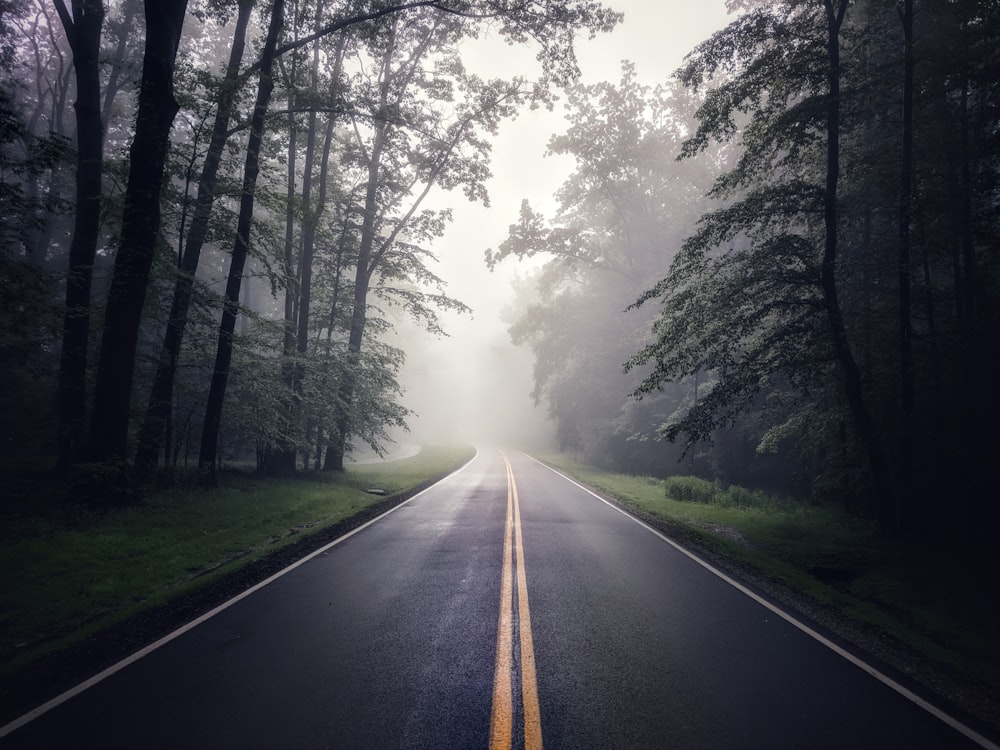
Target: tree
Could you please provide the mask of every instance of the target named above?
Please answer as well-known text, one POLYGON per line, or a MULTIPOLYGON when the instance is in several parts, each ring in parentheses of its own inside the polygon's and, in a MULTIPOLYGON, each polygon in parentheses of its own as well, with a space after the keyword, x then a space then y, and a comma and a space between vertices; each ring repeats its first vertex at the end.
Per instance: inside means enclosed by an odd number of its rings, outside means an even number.
POLYGON ((178 107, 173 91, 173 72, 188 0, 145 0, 146 40, 135 133, 130 151, 130 163, 121 235, 108 297, 97 372, 88 451, 90 459, 97 461, 124 461, 127 454, 129 411, 139 327, 160 219, 160 194, 170 132, 178 107))
POLYGON ((752 9, 697 48, 679 74, 684 84, 697 88, 730 65, 735 72, 709 90, 699 111, 700 127, 684 148, 685 156, 695 155, 713 139, 728 140, 741 133, 744 150, 735 169, 719 178, 712 192, 716 197, 732 199, 731 204, 702 218, 699 230, 687 241, 666 279, 640 298, 639 303, 660 297, 663 309, 656 325, 657 341, 640 352, 630 364, 652 363, 654 369, 638 391, 646 394, 666 380, 701 370, 712 373, 717 380, 706 394, 667 434, 701 436, 731 420, 778 377, 790 378, 800 389, 816 388, 826 376, 839 383, 859 441, 867 457, 882 531, 890 535, 898 529, 897 499, 883 432, 875 417, 845 320, 841 297, 853 275, 839 264, 845 222, 841 213, 841 134, 847 105, 853 126, 859 113, 859 78, 850 78, 855 88, 846 88, 842 40, 849 9, 846 1, 824 0, 823 5, 795 0, 752 9), (747 122, 737 125, 736 114, 747 112, 747 122), (717 317, 706 333, 707 313, 717 317), (835 369, 816 367, 825 361, 835 369))
POLYGON ((218 105, 208 148, 199 179, 197 197, 174 288, 173 300, 147 408, 137 442, 136 465, 140 473, 148 475, 156 465, 173 401, 174 381, 190 307, 194 281, 208 230, 212 209, 216 196, 216 184, 239 91, 240 66, 244 55, 247 29, 254 4, 253 0, 240 0, 231 49, 223 80, 220 87, 218 105))
POLYGON ((650 314, 624 311, 649 281, 665 272, 673 250, 707 186, 692 164, 675 162, 687 123, 685 92, 669 86, 640 86, 633 64, 625 63, 619 84, 604 83, 570 88, 567 98, 569 128, 549 141, 549 153, 571 155, 576 168, 558 192, 559 210, 548 220, 524 203, 519 222, 510 226, 509 236, 496 251, 486 251, 486 262, 492 266, 511 256, 521 258, 542 254, 550 258, 536 282, 537 299, 525 306, 510 330, 514 343, 530 343, 535 359, 535 401, 545 401, 563 448, 581 452, 587 460, 617 469, 660 474, 672 470, 656 433, 682 397, 681 389, 638 406, 627 395, 640 384, 636 375, 622 373, 621 363, 645 340, 650 314))
MULTIPOLYGON (((902 497, 910 497, 913 468, 913 440, 915 397, 915 367, 913 361, 911 283, 911 237, 913 174, 913 86, 914 64, 913 32, 914 10, 913 0, 903 0, 902 8, 898 7, 903 35, 903 63, 900 180, 898 229, 899 237, 897 272, 900 366, 900 455, 897 492, 902 497)), ((893 524, 891 518, 883 523, 893 524)))
POLYGON ((371 41, 378 76, 364 84, 368 92, 361 97, 368 111, 358 109, 354 125, 364 178, 364 203, 356 263, 352 315, 348 343, 348 365, 338 391, 339 410, 325 468, 341 471, 352 428, 351 412, 368 316, 368 295, 379 273, 384 279, 386 270, 400 267, 400 259, 422 252, 403 237, 427 240, 439 233, 447 216, 421 210, 422 203, 433 188, 462 189, 470 200, 486 200, 483 183, 487 174, 489 147, 478 131, 494 132, 501 118, 512 116, 526 95, 523 82, 485 81, 466 75, 454 52, 446 47, 467 32, 460 20, 439 15, 425 23, 417 17, 410 22, 395 19, 378 31, 371 41), (445 72, 452 74, 453 84, 442 87, 432 83, 445 72), (432 54, 445 57, 431 68, 432 54), (371 137, 363 138, 361 118, 371 137), (462 98, 453 102, 452 85, 462 98))
POLYGON ((222 409, 228 380, 233 348, 233 337, 238 309, 241 282, 247 257, 249 253, 250 233, 253 216, 256 185, 259 169, 260 151, 264 128, 264 122, 274 84, 272 73, 276 49, 284 22, 284 0, 274 0, 266 40, 262 51, 257 93, 251 122, 250 137, 247 146, 239 217, 227 283, 225 301, 220 325, 218 346, 204 420, 198 466, 204 471, 215 472, 222 409))
MULTIPOLYGON (((343 28, 406 11, 410 14, 425 6, 442 19, 449 17, 454 24, 466 16, 495 18, 504 34, 513 40, 522 41, 532 37, 542 42, 543 51, 540 55, 545 73, 555 79, 571 75, 575 69, 571 46, 577 27, 586 27, 593 31, 610 28, 620 16, 593 5, 575 7, 573 3, 559 3, 559 8, 547 8, 544 16, 535 15, 534 3, 513 10, 485 2, 482 14, 469 7, 453 7, 441 2, 416 2, 382 8, 366 15, 336 21, 278 48, 276 56, 296 49, 343 28)), ((457 172, 447 157, 423 166, 432 177, 423 188, 424 192, 389 232, 387 240, 375 243, 375 218, 370 210, 372 197, 379 186, 369 179, 369 191, 359 245, 358 264, 354 287, 355 302, 349 348, 353 360, 340 387, 338 403, 345 406, 334 431, 337 443, 329 453, 331 467, 341 467, 347 443, 349 414, 354 387, 353 380, 366 320, 365 304, 358 303, 366 298, 374 269, 394 246, 401 246, 399 234, 406 228, 411 232, 435 226, 435 221, 416 214, 419 204, 435 182, 447 186, 457 172)), ((473 124, 478 121, 487 123, 506 107, 509 113, 512 105, 493 99, 479 113, 466 113, 466 119, 455 126, 452 133, 437 134, 437 139, 451 151, 465 144, 485 155, 484 145, 475 139, 473 124)), ((211 441, 214 433, 216 441, 227 376, 217 369, 206 415, 205 439, 211 441)), ((239 280, 231 271, 227 291, 227 298, 232 301, 239 291, 239 280)), ((225 342, 226 331, 220 328, 220 364, 228 366, 223 351, 232 345, 225 342)), ((203 446, 203 466, 213 465, 214 448, 203 446)), ((468 184, 475 186, 481 182, 485 170, 480 165, 468 184)), ((485 101, 491 92, 479 92, 485 101)), ((235 261, 230 271, 241 270, 235 261)), ((470 187, 470 196, 481 188, 470 187)), ((228 319, 224 313, 224 325, 229 326, 228 319)))
MULTIPOLYGON (((159 3, 145 2, 146 43, 136 125, 126 191, 123 222, 115 260, 98 360, 88 451, 94 461, 123 461, 128 451, 129 414, 137 359, 139 334, 160 223, 159 203, 170 131, 177 107, 172 88, 176 54, 186 7, 184 2, 159 3)), ((289 53, 351 25, 395 14, 426 8, 453 18, 475 17, 476 22, 491 21, 511 40, 522 41, 532 38, 541 41, 544 72, 554 80, 575 70, 571 49, 572 39, 578 29, 603 30, 611 27, 619 16, 592 3, 578 3, 568 0, 547 4, 540 16, 535 2, 512 9, 489 0, 473 5, 463 3, 453 5, 442 0, 417 0, 393 5, 385 5, 368 12, 323 21, 315 30, 275 49, 274 56, 289 53)), ((120 80, 113 71, 104 97, 105 110, 109 112, 120 80)), ((169 403, 168 389, 159 383, 155 403, 169 403)), ((146 436, 158 431, 156 414, 152 414, 146 436)), ((260 61, 241 73, 244 79, 260 69, 260 61)), ((144 448, 143 462, 149 464, 149 451, 144 448)), ((128 27, 128 12, 124 13, 122 28, 128 27)))
POLYGON ((63 317, 58 291, 58 274, 51 272, 34 251, 33 239, 40 231, 44 201, 39 195, 38 184, 74 155, 70 146, 60 135, 36 133, 30 118, 39 110, 24 100, 29 88, 31 69, 16 55, 23 25, 30 16, 28 2, 0 2, 0 195, 0 282, 3 286, 3 300, 0 304, 0 368, 5 386, 0 401, 0 429, 7 455, 27 454, 48 448, 51 441, 53 374, 58 370, 59 338, 63 317))
POLYGON ((103 135, 99 65, 100 42, 104 13, 103 0, 73 0, 71 16, 62 0, 56 0, 55 5, 72 50, 77 87, 76 115, 77 135, 76 211, 69 256, 59 381, 59 464, 64 470, 70 467, 81 448, 85 432, 87 359, 90 313, 91 283, 99 233, 102 187, 103 135))

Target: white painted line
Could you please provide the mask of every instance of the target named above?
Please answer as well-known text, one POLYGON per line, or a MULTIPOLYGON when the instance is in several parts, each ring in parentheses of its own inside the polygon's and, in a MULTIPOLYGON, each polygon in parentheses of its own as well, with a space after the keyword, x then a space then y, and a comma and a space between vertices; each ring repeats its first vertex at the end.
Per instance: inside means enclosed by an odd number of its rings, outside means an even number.
POLYGON ((316 550, 241 593, 156 641, 150 644, 92 677, 46 702, 25 714, 0 727, 0 738, 4 737, 48 712, 172 641, 302 565, 384 518, 464 470, 479 456, 478 448, 476 454, 465 464, 425 489, 376 517, 316 550))
POLYGON ((1000 746, 907 688, 875 667, 848 651, 781 608, 759 595, 711 564, 685 548, 656 529, 554 468, 525 453, 527 458, 551 471, 644 528, 707 570, 803 632, 957 731, 987 750, 1000 750, 1000 746))

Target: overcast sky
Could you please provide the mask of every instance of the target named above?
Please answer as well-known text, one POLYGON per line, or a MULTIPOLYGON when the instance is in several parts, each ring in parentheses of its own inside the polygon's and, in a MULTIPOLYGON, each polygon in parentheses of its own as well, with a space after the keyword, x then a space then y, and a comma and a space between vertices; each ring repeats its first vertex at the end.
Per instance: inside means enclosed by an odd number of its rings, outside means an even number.
MULTIPOLYGON (((537 209, 550 216, 555 205, 552 196, 573 169, 569 157, 544 156, 548 139, 566 128, 561 101, 552 111, 526 112, 504 125, 494 143, 493 178, 489 185, 491 208, 469 205, 459 193, 438 193, 434 205, 453 207, 455 220, 435 248, 441 261, 436 271, 449 282, 449 292, 474 309, 473 317, 444 316, 449 338, 441 339, 408 331, 403 345, 409 357, 403 380, 408 392, 404 402, 421 414, 412 421, 413 435, 404 439, 419 442, 450 438, 517 440, 540 424, 544 408, 534 409, 531 402, 531 354, 516 349, 509 342, 501 311, 512 302, 511 280, 526 269, 510 259, 490 274, 483 261, 484 251, 502 243, 525 198, 537 209)), ((652 85, 665 80, 680 65, 685 54, 729 21, 723 0, 606 0, 605 4, 625 13, 624 22, 612 33, 579 42, 578 51, 583 83, 619 80, 622 59, 634 61, 640 81, 652 85)), ((533 49, 509 47, 494 38, 471 43, 463 53, 467 68, 483 76, 538 76, 538 66, 533 49)))

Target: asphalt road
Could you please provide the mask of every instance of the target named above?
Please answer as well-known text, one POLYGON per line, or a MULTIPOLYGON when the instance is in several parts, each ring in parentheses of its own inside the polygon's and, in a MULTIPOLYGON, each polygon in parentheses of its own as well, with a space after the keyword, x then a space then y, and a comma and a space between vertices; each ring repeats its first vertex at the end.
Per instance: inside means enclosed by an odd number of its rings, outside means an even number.
POLYGON ((980 746, 679 551, 651 531, 523 454, 509 454, 510 472, 500 451, 483 451, 471 464, 430 490, 0 740, 2 748, 441 748, 534 747, 539 740, 548 748, 893 748, 937 750, 980 746))

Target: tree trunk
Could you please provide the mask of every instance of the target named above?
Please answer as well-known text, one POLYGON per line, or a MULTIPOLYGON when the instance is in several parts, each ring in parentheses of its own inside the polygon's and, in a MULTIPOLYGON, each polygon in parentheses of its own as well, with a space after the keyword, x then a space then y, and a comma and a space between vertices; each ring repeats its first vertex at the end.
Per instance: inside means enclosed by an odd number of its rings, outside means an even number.
POLYGON ((72 19, 61 0, 55 3, 73 53, 77 82, 77 99, 76 104, 78 162, 76 178, 76 212, 69 257, 58 390, 59 419, 58 440, 58 462, 62 470, 68 470, 79 455, 85 433, 87 355, 89 332, 91 285, 99 231, 102 187, 103 132, 101 120, 99 62, 101 31, 104 14, 102 0, 74 0, 72 19))
MULTIPOLYGON (((295 337, 299 288, 298 267, 295 249, 295 229, 298 139, 298 123, 296 117, 298 74, 298 59, 293 56, 288 73, 282 66, 289 101, 285 227, 283 265, 285 280, 282 362, 281 379, 289 394, 294 390, 294 366, 290 359, 295 350, 295 337)), ((282 397, 280 418, 284 424, 274 451, 269 450, 265 469, 284 474, 295 472, 297 460, 295 446, 284 436, 290 434, 294 416, 294 406, 290 395, 282 397)), ((293 13, 294 25, 293 37, 297 39, 300 21, 297 2, 293 13)))
POLYGON ((364 212, 356 268, 352 319, 348 342, 347 364, 339 388, 334 422, 335 429, 331 436, 324 467, 328 471, 343 471, 347 444, 351 431, 350 418, 360 357, 367 317, 367 295, 372 272, 371 261, 376 235, 376 222, 378 210, 378 186, 382 154, 385 144, 388 124, 383 114, 387 113, 392 52, 391 48, 383 60, 380 89, 380 111, 383 115, 373 122, 374 138, 369 163, 364 212))
POLYGON ((92 460, 126 459, 130 404, 139 330, 160 220, 160 194, 170 131, 178 106, 173 94, 173 71, 188 0, 145 0, 146 40, 135 133, 130 152, 130 164, 120 241, 107 302, 91 423, 89 452, 92 460))
POLYGON ((140 4, 138 0, 126 0, 122 3, 121 12, 123 16, 119 22, 121 29, 118 42, 114 56, 110 75, 104 93, 104 98, 102 110, 102 121, 105 129, 107 129, 112 113, 115 99, 123 87, 121 74, 130 41, 129 32, 140 4))
POLYGON ((839 35, 849 0, 824 0, 828 25, 828 53, 829 57, 827 113, 827 164, 824 206, 825 239, 821 274, 822 288, 835 355, 842 374, 847 401, 860 438, 867 452, 875 487, 880 529, 884 535, 894 535, 898 530, 894 493, 886 453, 876 425, 864 398, 859 369, 851 350, 838 297, 836 270, 838 235, 838 203, 840 119, 840 58, 839 35))
POLYGON ((140 476, 149 474, 155 467, 172 407, 176 370, 190 307, 193 285, 206 235, 214 201, 217 176, 227 139, 234 101, 239 87, 239 69, 244 53, 247 27, 255 0, 240 0, 237 20, 230 57, 227 66, 222 91, 209 145, 199 182, 197 198, 174 290, 170 317, 168 321, 144 420, 139 432, 136 463, 140 476))
POLYGON ((896 491, 909 502, 912 494, 913 440, 915 397, 911 299, 911 233, 913 166, 913 0, 904 0, 900 13, 904 39, 904 71, 902 113, 901 176, 898 228, 899 240, 897 263, 898 307, 898 327, 900 350, 900 391, 899 460, 896 491))
POLYGON ((297 312, 297 299, 298 293, 297 270, 294 247, 297 146, 298 127, 296 120, 294 91, 297 84, 297 60, 293 57, 285 82, 289 92, 290 111, 288 117, 289 136, 287 154, 287 175, 284 253, 284 271, 286 282, 284 306, 284 325, 283 352, 287 357, 295 348, 295 324, 297 312))
POLYGON ((259 171, 259 155, 262 143, 265 120, 273 87, 273 68, 276 46, 283 24, 284 0, 275 0, 265 44, 262 52, 257 95, 253 112, 245 162, 242 195, 236 235, 227 283, 226 296, 220 326, 217 354, 206 408, 198 467, 214 476, 218 456, 218 444, 223 403, 228 382, 241 281, 248 253, 254 206, 256 183, 259 171))

